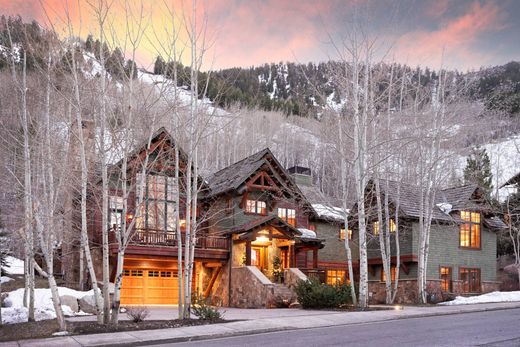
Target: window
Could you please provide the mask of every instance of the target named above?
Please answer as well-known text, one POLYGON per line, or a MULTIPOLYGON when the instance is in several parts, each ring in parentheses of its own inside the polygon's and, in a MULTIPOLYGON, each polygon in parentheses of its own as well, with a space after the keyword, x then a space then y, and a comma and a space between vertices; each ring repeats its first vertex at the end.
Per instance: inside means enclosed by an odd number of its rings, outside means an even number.
POLYGON ((143 271, 141 270, 131 270, 131 273, 130 273, 132 277, 142 277, 143 275, 143 271))
POLYGON ((481 240, 480 233, 481 229, 480 224, 480 213, 478 212, 461 211, 460 216, 464 223, 460 225, 459 242, 459 246, 464 248, 468 248, 481 249, 481 240))
MULTIPOLYGON (((373 221, 373 235, 378 237, 380 229, 379 225, 379 221, 375 221, 374 223, 373 221)), ((390 233, 394 233, 396 230, 396 225, 394 219, 390 219, 390 225, 389 229, 390 233)))
POLYGON ((340 284, 345 283, 346 274, 346 270, 327 270, 326 275, 327 273, 327 276, 326 283, 330 285, 336 285, 340 284))
POLYGON ((285 208, 278 208, 278 217, 283 220, 289 224, 293 226, 296 226, 296 211, 295 209, 285 208))
POLYGON ((148 277, 159 277, 159 271, 148 271, 148 277))
POLYGON ((110 214, 110 220, 109 229, 111 229, 115 227, 120 228, 122 224, 123 212, 123 199, 122 197, 114 196, 110 196, 109 198, 110 214))
POLYGON ((452 274, 451 267, 440 267, 441 288, 443 292, 452 292, 452 274))
POLYGON ((316 225, 314 224, 309 224, 309 230, 316 232, 316 225))
POLYGON ((390 219, 390 226, 389 231, 392 233, 396 231, 396 225, 394 219, 390 219))
MULTIPOLYGON (((340 228, 339 235, 339 239, 344 242, 346 234, 344 228, 340 228)), ((352 229, 348 229, 348 239, 351 240, 352 240, 353 231, 352 229)))
POLYGON ((480 269, 476 268, 460 268, 460 280, 462 283, 462 291, 466 293, 475 293, 480 292, 480 269))
MULTIPOLYGON (((397 269, 395 265, 391 265, 391 281, 394 282, 395 282, 396 279, 397 269)), ((386 274, 382 266, 381 271, 381 281, 386 282, 386 274)))
POLYGON ((379 223, 380 222, 376 221, 374 222, 373 223, 373 235, 375 236, 379 235, 380 227, 379 228, 379 223))
POLYGON ((176 223, 175 218, 175 202, 178 192, 175 182, 175 178, 161 175, 147 175, 143 178, 142 174, 137 174, 136 189, 137 199, 136 218, 136 227, 139 229, 165 230, 174 231, 176 223), (140 198, 142 195, 142 201, 140 198))
POLYGON ((251 213, 265 215, 267 211, 266 208, 266 202, 257 200, 247 200, 246 202, 246 206, 245 210, 247 213, 251 213))

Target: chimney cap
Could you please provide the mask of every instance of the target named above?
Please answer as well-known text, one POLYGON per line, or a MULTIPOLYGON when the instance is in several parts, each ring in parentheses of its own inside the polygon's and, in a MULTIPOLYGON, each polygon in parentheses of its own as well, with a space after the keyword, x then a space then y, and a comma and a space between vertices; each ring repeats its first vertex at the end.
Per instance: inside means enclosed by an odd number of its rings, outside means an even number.
POLYGON ((311 169, 307 167, 301 166, 293 166, 288 169, 288 172, 291 174, 298 174, 302 175, 311 176, 311 169))

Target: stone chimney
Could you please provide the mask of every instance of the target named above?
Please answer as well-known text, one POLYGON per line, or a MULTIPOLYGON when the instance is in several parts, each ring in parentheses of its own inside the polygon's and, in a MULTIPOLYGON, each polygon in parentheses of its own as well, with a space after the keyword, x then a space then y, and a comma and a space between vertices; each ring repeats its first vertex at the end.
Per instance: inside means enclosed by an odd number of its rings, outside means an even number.
POLYGON ((293 177, 297 185, 306 186, 312 186, 312 173, 310 168, 301 166, 294 166, 288 169, 288 173, 293 177))

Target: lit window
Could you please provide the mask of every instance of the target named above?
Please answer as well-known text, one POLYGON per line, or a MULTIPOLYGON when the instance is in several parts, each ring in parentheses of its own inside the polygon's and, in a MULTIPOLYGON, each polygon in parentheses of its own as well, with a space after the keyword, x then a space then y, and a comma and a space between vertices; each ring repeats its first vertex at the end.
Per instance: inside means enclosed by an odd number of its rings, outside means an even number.
POLYGON ((336 285, 345 283, 346 273, 344 270, 327 270, 327 284, 332 285, 336 285))
POLYGON ((267 211, 266 208, 266 202, 262 201, 252 200, 246 200, 245 212, 249 213, 260 214, 265 215, 267 211))
POLYGON ((460 247, 469 248, 480 248, 481 244, 480 229, 481 231, 480 222, 480 213, 477 212, 461 211, 460 216, 464 223, 460 225, 459 240, 460 238, 459 245, 460 247))
POLYGON ((390 227, 389 229, 391 233, 395 232, 396 230, 396 225, 394 219, 390 219, 390 227))
MULTIPOLYGON (((342 241, 344 241, 346 236, 345 229, 343 228, 341 228, 339 232, 339 239, 342 241)), ((349 240, 352 240, 353 231, 352 229, 348 229, 348 236, 349 240)))
POLYGON ((442 291, 447 292, 451 292, 452 290, 452 277, 451 268, 449 267, 440 267, 440 271, 441 287, 442 291))
POLYGON ((178 187, 176 183, 175 178, 161 175, 143 175, 138 173, 136 179, 136 209, 135 213, 137 229, 148 229, 154 231, 160 231, 165 230, 174 232, 176 223, 175 218, 175 203, 178 193, 178 187))
POLYGON ((379 226, 379 222, 377 221, 375 222, 373 222, 373 235, 375 236, 379 235, 380 228, 379 226))
POLYGON ((293 226, 296 226, 296 211, 295 209, 285 208, 278 208, 278 217, 283 220, 289 224, 293 226))
MULTIPOLYGON (((392 265, 391 268, 391 281, 394 282, 395 282, 396 279, 397 269, 395 265, 392 265)), ((383 268, 381 270, 381 281, 385 282, 386 280, 386 274, 383 268)))

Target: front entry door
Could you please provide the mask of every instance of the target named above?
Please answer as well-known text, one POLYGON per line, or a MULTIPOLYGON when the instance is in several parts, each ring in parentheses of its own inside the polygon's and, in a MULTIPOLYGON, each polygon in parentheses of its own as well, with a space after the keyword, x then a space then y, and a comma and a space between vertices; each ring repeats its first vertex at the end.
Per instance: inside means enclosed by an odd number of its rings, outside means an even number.
POLYGON ((266 261, 267 257, 267 247, 261 247, 253 246, 251 249, 251 265, 258 267, 262 272, 267 269, 267 265, 266 261))

